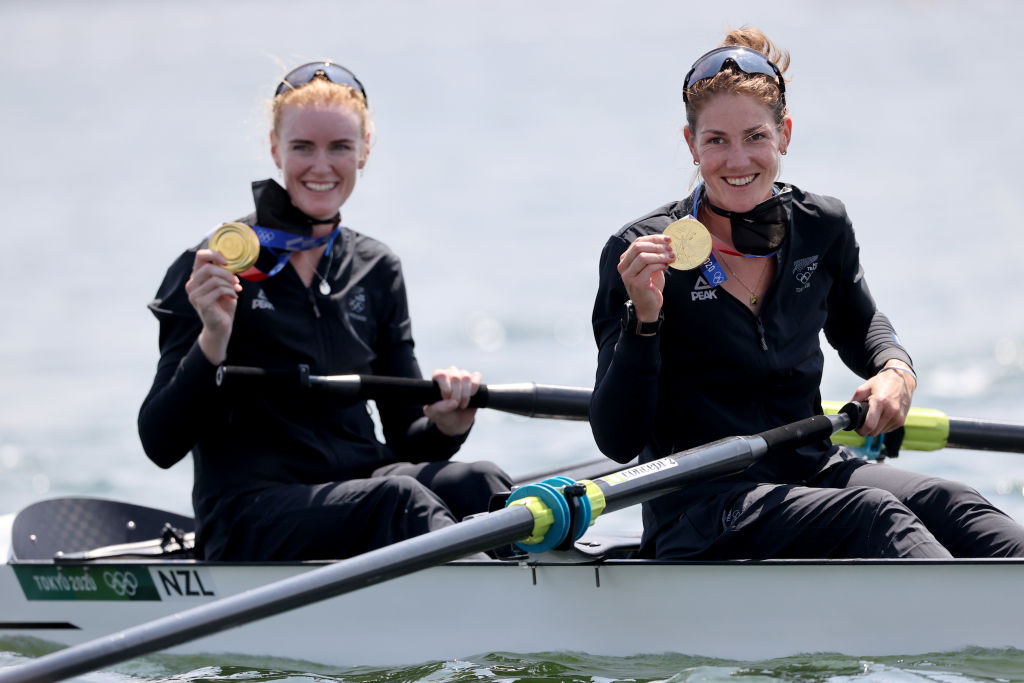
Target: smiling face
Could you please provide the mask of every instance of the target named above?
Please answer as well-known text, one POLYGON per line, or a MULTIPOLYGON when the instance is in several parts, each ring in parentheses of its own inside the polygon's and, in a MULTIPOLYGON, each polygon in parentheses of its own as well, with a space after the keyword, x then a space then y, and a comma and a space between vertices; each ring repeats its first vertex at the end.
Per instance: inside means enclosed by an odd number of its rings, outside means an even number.
POLYGON ((789 144, 791 133, 791 119, 786 117, 781 128, 776 125, 772 110, 750 94, 721 93, 708 100, 697 117, 695 131, 686 126, 684 134, 694 160, 699 162, 701 175, 704 180, 708 198, 713 204, 729 211, 747 212, 772 195, 772 185, 779 172, 779 155, 789 144))
POLYGON ((359 114, 341 105, 288 105, 282 111, 278 125, 271 133, 271 153, 276 165, 282 171, 285 187, 296 207, 313 218, 326 219, 337 213, 354 189, 358 171, 365 164, 369 148, 367 136, 363 133, 359 114))

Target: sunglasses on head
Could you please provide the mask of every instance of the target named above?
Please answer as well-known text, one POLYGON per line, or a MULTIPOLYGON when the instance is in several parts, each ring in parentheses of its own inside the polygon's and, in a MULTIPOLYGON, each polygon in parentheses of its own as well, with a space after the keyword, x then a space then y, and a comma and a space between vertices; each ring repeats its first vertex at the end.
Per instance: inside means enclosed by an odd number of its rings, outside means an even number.
POLYGON ((364 100, 368 102, 365 90, 361 82, 351 71, 337 64, 327 61, 318 61, 302 65, 289 72, 281 81, 277 87, 274 96, 276 97, 289 90, 295 89, 310 82, 316 78, 322 78, 336 84, 352 87, 362 94, 364 100))
POLYGON ((725 46, 708 52, 696 60, 684 79, 683 94, 684 103, 688 102, 687 91, 699 81, 712 78, 727 68, 733 67, 746 74, 763 74, 776 79, 781 99, 785 101, 785 86, 783 77, 778 67, 760 52, 743 46, 725 46))

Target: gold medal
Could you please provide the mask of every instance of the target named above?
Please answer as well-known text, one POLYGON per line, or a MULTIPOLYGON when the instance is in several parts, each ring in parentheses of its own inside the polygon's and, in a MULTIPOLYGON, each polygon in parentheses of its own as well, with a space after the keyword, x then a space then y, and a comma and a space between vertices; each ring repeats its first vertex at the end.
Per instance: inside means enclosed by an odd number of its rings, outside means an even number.
POLYGON ((209 249, 220 252, 228 261, 225 267, 233 273, 240 273, 250 268, 257 260, 260 250, 260 242, 255 232, 248 225, 238 222, 229 222, 219 227, 209 239, 209 249))
POLYGON ((707 261, 712 249, 712 241, 710 233, 702 223, 691 217, 687 217, 676 221, 667 226, 663 233, 671 238, 671 247, 675 255, 675 260, 669 264, 672 268, 682 270, 691 270, 698 267, 707 261))

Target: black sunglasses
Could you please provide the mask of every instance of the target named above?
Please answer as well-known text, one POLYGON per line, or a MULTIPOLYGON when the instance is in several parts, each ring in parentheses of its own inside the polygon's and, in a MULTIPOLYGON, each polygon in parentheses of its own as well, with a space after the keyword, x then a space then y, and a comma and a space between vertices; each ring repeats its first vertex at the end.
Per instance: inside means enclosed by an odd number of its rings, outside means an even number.
POLYGON ((746 74, 761 74, 776 78, 781 100, 785 102, 785 86, 783 77, 778 67, 760 52, 743 46, 727 46, 718 48, 706 53, 696 60, 684 79, 683 94, 684 104, 688 101, 687 90, 698 82, 715 76, 726 68, 734 67, 746 74))
POLYGON ((316 78, 322 78, 336 84, 350 86, 358 91, 368 103, 365 89, 357 77, 349 70, 337 64, 327 61, 319 61, 302 65, 289 72, 281 81, 277 87, 274 96, 276 97, 289 90, 295 89, 310 82, 316 78))

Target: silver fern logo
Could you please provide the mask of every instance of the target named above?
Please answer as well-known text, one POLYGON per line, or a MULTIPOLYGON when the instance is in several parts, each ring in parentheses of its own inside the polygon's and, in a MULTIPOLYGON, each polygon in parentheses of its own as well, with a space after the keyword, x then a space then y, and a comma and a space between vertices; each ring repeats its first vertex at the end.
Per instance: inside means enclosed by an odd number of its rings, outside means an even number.
POLYGON ((796 291, 801 292, 808 288, 813 275, 818 267, 818 255, 812 256, 796 260, 793 266, 793 274, 798 283, 796 291))

